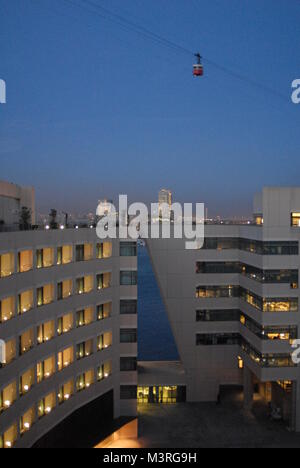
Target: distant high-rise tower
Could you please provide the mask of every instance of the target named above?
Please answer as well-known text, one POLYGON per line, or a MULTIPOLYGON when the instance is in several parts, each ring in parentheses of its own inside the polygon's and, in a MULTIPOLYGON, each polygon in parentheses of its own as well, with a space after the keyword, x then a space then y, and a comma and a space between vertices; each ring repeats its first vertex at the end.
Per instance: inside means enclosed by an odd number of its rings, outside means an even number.
POLYGON ((162 189, 159 193, 159 205, 165 203, 169 205, 170 208, 172 204, 172 193, 170 190, 162 189))
POLYGON ((161 219, 162 213, 162 206, 163 204, 167 204, 171 210, 172 202, 172 192, 169 190, 165 189, 161 189, 159 193, 158 201, 159 203, 159 216, 161 219))

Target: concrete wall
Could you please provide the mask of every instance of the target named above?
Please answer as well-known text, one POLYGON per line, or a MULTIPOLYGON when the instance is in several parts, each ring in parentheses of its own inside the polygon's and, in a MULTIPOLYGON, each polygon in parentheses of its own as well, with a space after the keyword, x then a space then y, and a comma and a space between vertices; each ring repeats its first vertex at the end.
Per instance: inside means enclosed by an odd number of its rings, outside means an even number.
POLYGON ((30 187, 22 187, 8 182, 0 181, 0 220, 2 220, 7 224, 14 224, 19 222, 20 215, 20 211, 23 206, 29 208, 31 212, 31 223, 35 224, 36 220, 35 205, 35 193, 34 188, 30 187))

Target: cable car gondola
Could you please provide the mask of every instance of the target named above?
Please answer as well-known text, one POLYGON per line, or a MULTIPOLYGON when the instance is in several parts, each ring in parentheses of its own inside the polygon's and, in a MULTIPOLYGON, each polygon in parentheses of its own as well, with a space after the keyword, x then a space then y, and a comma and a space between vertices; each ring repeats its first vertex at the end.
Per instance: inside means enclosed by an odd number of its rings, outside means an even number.
POLYGON ((194 64, 193 67, 193 76, 198 77, 203 76, 204 72, 203 66, 201 62, 202 57, 201 56, 198 52, 195 56, 197 59, 197 64, 194 64))

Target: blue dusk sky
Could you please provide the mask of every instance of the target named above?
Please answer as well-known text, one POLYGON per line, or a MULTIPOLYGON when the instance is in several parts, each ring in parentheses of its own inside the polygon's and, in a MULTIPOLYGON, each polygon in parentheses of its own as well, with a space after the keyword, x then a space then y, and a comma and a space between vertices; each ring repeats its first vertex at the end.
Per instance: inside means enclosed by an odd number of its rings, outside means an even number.
POLYGON ((128 194, 130 201, 156 201, 158 189, 166 187, 173 191, 175 200, 183 202, 205 202, 211 215, 237 216, 251 213, 253 194, 265 185, 300 185, 300 107, 291 103, 291 82, 300 76, 300 0, 92 0, 94 4, 101 6, 187 49, 190 53, 161 44, 125 27, 121 20, 109 21, 104 13, 85 0, 0 0, 0 77, 7 83, 7 105, 0 105, 0 179, 36 187, 37 205, 40 210, 94 211, 99 198, 116 199, 119 193, 128 194), (198 51, 204 56, 205 75, 201 79, 192 77, 193 53, 198 51), (249 78, 242 81, 223 71, 222 66, 249 78), (210 61, 217 63, 221 68, 211 65, 210 61), (259 86, 251 85, 250 81, 258 82, 259 86))

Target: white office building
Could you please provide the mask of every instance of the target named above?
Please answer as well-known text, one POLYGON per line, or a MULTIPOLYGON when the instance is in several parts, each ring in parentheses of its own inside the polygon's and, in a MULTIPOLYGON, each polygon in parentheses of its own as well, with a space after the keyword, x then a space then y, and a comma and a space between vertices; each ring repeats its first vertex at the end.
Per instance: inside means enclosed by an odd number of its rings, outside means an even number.
POLYGON ((292 360, 292 341, 299 337, 299 288, 300 188, 265 188, 261 194, 255 197, 254 207, 255 221, 254 225, 205 225, 205 246, 199 250, 185 250, 185 239, 149 240, 148 246, 155 273, 158 281, 185 374, 187 402, 208 402, 217 400, 223 386, 239 385, 244 386, 244 401, 246 407, 251 407, 254 392, 258 392, 270 405, 280 409, 283 418, 287 420, 292 429, 300 432, 300 369, 292 360))
POLYGON ((0 233, 0 339, 4 342, 5 359, 0 368, 0 448, 21 447, 30 447, 76 411, 97 399, 102 398, 105 409, 98 405, 99 417, 111 405, 113 419, 123 415, 135 417, 137 413, 136 397, 137 377, 137 263, 135 243, 117 240, 102 242, 97 238, 95 229, 66 229, 62 230, 41 230, 21 232, 0 233))

